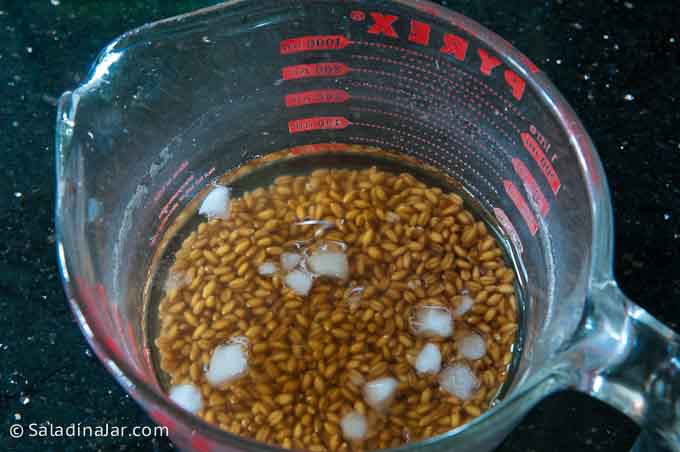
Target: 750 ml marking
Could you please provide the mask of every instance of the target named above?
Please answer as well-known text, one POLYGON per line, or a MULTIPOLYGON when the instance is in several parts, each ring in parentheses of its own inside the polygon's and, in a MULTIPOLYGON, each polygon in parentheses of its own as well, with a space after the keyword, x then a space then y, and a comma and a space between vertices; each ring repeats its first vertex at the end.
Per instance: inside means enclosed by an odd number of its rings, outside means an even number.
POLYGON ((337 62, 319 62, 321 63, 305 64, 287 66, 282 69, 282 78, 285 80, 292 80, 319 77, 336 77, 345 75, 349 73, 350 69, 345 63, 337 62))

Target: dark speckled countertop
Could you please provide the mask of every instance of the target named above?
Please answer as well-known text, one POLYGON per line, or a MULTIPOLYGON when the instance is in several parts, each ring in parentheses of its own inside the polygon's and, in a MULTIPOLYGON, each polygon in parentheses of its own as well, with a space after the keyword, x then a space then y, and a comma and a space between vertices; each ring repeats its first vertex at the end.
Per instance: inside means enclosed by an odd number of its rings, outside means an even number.
MULTIPOLYGON (((114 381, 89 350, 69 311, 56 270, 53 222, 53 164, 55 104, 60 93, 81 81, 99 49, 116 35, 146 22, 214 3, 207 1, 143 1, 0 0, 0 151, 2 155, 0 186, 0 435, 0 451, 166 451, 174 448, 166 439, 111 438, 58 438, 16 441, 7 435, 10 424, 38 423, 103 425, 150 425, 150 420, 114 381)), ((599 149, 612 188, 616 223, 616 274, 625 292, 662 321, 680 331, 680 109, 677 102, 680 89, 680 6, 677 1, 561 0, 544 1, 514 0, 451 0, 440 2, 471 17, 507 38, 537 63, 550 76, 581 117, 599 149)), ((499 451, 625 451, 631 446, 638 432, 637 427, 617 412, 582 395, 567 392, 542 401, 503 444, 499 451)))

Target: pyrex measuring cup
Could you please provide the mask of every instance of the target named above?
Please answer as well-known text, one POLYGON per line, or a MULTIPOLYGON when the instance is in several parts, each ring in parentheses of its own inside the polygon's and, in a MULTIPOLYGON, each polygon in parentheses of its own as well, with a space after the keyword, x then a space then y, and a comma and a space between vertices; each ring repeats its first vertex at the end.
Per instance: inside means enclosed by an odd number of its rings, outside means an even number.
POLYGON ((58 255, 69 302, 88 341, 113 375, 156 421, 169 427, 174 442, 188 450, 271 450, 275 448, 220 431, 172 404, 158 386, 142 331, 142 294, 150 262, 160 238, 180 210, 213 178, 251 159, 291 146, 292 155, 331 150, 340 154, 347 144, 373 145, 414 156, 452 175, 488 211, 493 212, 511 240, 526 284, 522 350, 505 398, 476 420, 447 434, 398 449, 480 451, 493 449, 532 406, 549 393, 567 388, 580 390, 613 405, 639 423, 645 432, 636 446, 641 450, 680 450, 678 409, 678 337, 619 292, 612 275, 612 214, 606 180, 593 146, 571 108, 535 65, 501 38, 464 17, 424 1, 322 1, 240 0, 151 24, 122 35, 102 52, 85 83, 61 98, 57 128, 57 205, 58 255))

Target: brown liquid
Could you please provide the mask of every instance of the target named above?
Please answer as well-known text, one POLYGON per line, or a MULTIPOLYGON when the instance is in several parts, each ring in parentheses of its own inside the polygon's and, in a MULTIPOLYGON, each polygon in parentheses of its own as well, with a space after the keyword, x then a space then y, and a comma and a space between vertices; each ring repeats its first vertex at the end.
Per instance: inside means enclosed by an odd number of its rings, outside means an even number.
POLYGON ((449 431, 480 415, 498 395, 507 376, 517 338, 518 312, 514 271, 506 262, 494 226, 483 220, 451 182, 409 164, 397 165, 391 154, 354 146, 351 152, 315 156, 284 161, 271 157, 222 178, 233 190, 228 220, 198 217, 196 204, 181 216, 166 254, 165 272, 159 272, 160 281, 174 278, 174 288, 164 291, 155 283, 159 309, 149 311, 149 333, 154 340, 163 382, 168 386, 191 382, 201 390, 203 407, 197 415, 233 433, 290 448, 310 450, 368 450, 392 447, 449 431), (281 263, 282 252, 303 255, 301 273, 311 272, 310 261, 321 249, 347 257, 348 276, 315 276, 309 293, 302 295, 287 278, 281 263), (227 384, 214 385, 205 378, 215 348, 246 337, 247 371, 227 384), (447 366, 462 365, 472 372, 477 383, 469 396, 456 397, 440 379, 447 366), (434 307, 453 317, 453 333, 448 337, 422 330, 422 313, 434 307), (416 358, 428 342, 436 345, 441 355, 441 373, 421 373, 416 370, 416 358), (365 391, 367 383, 382 378, 394 379, 398 386, 385 402, 373 403, 365 391), (342 420, 352 411, 369 425, 364 439, 353 440, 342 420), (471 333, 482 337, 485 345, 482 358, 469 357, 480 350, 461 345, 471 333), (463 315, 453 315, 467 299, 476 301, 463 315), (263 275, 263 265, 273 263, 278 268, 273 275, 263 275))

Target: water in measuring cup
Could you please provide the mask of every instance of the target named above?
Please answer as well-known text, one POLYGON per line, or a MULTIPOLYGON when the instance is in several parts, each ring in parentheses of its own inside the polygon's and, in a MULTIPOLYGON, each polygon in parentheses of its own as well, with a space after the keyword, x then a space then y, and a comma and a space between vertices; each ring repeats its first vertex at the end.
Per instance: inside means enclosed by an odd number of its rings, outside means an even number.
POLYGON ((179 405, 229 432, 288 448, 311 450, 371 450, 392 447, 449 431, 482 414, 501 394, 519 345, 520 303, 513 268, 501 230, 456 181, 418 161, 377 149, 352 146, 343 151, 292 155, 287 150, 250 163, 210 186, 180 215, 160 247, 146 295, 146 333, 160 382, 179 405))

